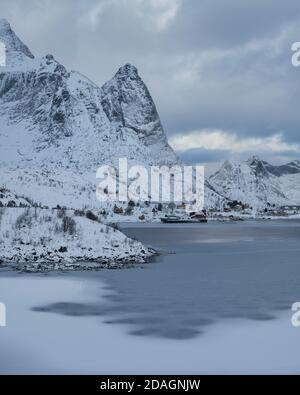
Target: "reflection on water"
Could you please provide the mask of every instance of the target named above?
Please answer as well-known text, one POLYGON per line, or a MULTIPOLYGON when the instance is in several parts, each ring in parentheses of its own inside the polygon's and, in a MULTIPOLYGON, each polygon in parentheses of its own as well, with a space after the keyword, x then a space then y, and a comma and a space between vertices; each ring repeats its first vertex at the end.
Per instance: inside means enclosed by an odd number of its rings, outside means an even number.
POLYGON ((103 300, 92 304, 70 303, 65 302, 33 307, 33 311, 50 312, 74 316, 103 316, 107 324, 125 325, 131 335, 159 337, 175 339, 188 339, 193 338, 208 330, 211 323, 224 318, 242 318, 252 320, 273 320, 276 316, 276 310, 290 309, 291 304, 300 299, 300 271, 299 252, 300 222, 275 222, 232 224, 215 224, 188 226, 171 226, 131 227, 124 230, 128 235, 154 247, 163 252, 153 263, 129 270, 107 271, 89 274, 106 283, 109 291, 103 300), (163 251, 172 251, 176 254, 167 254, 163 251))

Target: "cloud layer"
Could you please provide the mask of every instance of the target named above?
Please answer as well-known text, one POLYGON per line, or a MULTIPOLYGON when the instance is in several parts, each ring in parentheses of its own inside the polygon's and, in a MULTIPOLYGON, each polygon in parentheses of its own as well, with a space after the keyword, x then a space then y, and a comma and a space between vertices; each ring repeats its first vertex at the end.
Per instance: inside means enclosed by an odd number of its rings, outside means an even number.
POLYGON ((299 114, 300 92, 299 87, 300 69, 291 65, 291 44, 300 40, 300 2, 296 0, 243 0, 97 0, 0 0, 2 16, 10 20, 16 31, 37 55, 43 55, 50 52, 70 69, 77 69, 100 85, 110 78, 120 65, 130 62, 136 65, 154 97, 166 131, 175 147, 186 157, 192 151, 190 158, 199 160, 216 159, 216 150, 220 160, 230 155, 263 148, 271 155, 288 154, 299 157, 300 133, 300 119, 299 114))
POLYGON ((296 154, 300 153, 300 144, 294 143, 288 143, 284 141, 283 133, 279 133, 266 137, 240 137, 232 133, 220 130, 202 130, 180 135, 171 136, 170 143, 178 152, 198 149, 207 150, 218 150, 231 151, 239 153, 263 152, 267 151, 276 153, 281 152, 281 153, 292 152, 296 154))

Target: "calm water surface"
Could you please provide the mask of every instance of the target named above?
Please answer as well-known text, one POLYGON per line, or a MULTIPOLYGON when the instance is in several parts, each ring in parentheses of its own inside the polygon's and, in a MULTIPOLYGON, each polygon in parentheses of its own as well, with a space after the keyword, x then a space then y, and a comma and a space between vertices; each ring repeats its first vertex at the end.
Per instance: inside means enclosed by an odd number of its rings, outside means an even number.
MULTIPOLYGON (((92 273, 81 273, 41 275, 18 275, 14 273, 0 272, 0 301, 7 303, 8 317, 8 327, 0 329, 0 343, 9 363, 0 362, 0 371, 37 371, 36 361, 43 359, 46 371, 56 370, 51 364, 59 355, 59 349, 53 357, 47 345, 43 351, 36 343, 28 351, 24 345, 38 336, 58 344, 66 337, 65 346, 68 357, 62 350, 60 371, 80 371, 84 366, 92 373, 91 364, 98 365, 101 372, 111 372, 109 363, 99 362, 101 351, 95 348, 97 332, 101 333, 101 345, 110 343, 110 362, 121 374, 127 370, 117 364, 124 341, 132 345, 132 351, 136 347, 170 347, 169 351, 185 353, 190 360, 185 372, 197 372, 197 366, 201 371, 217 369, 224 372, 228 364, 214 360, 213 348, 209 349, 210 335, 217 343, 223 339, 220 334, 214 339, 216 328, 231 326, 229 337, 241 325, 247 328, 268 328, 271 337, 283 314, 287 317, 285 324, 294 337, 297 329, 291 327, 289 315, 292 303, 300 300, 300 221, 252 222, 245 223, 215 223, 196 225, 127 225, 122 228, 126 234, 156 248, 162 253, 149 264, 135 266, 125 270, 109 270, 92 273), (78 345, 80 333, 82 342, 88 343, 86 350, 90 364, 78 363, 71 369, 70 348, 78 345), (206 349, 207 358, 200 362, 193 349, 203 343, 202 350, 206 349), (122 339, 122 347, 113 347, 122 339), (25 332, 18 326, 23 324, 25 332), (28 361, 25 368, 24 358, 28 361), (90 344, 95 344, 89 351, 90 344)), ((264 369, 298 370, 297 361, 290 367, 278 354, 278 364, 273 366, 274 356, 264 365, 264 369)), ((257 353, 253 357, 253 366, 258 366, 254 358, 260 359, 258 342, 254 341, 249 333, 244 340, 250 356, 250 347, 257 347, 257 353)), ((179 362, 175 364, 167 359, 161 368, 165 372, 183 371, 179 362)), ((281 339, 270 337, 268 348, 277 346, 281 339)), ((134 370, 136 354, 132 352, 132 356, 128 355, 126 361, 132 360, 134 370)), ((149 369, 154 369, 158 362, 148 361, 149 369)), ((244 363, 247 369, 246 357, 241 356, 239 364, 244 363)), ((288 346, 284 339, 281 346, 286 350, 288 346)), ((297 340, 300 346, 300 328, 297 340)))

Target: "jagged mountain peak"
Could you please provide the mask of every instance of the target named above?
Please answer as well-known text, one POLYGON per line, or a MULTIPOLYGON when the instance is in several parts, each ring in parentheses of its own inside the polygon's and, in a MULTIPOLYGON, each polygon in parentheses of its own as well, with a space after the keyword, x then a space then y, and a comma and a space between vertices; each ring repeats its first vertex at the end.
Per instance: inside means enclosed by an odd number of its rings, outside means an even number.
POLYGON ((268 163, 260 159, 258 156, 254 155, 246 161, 246 163, 254 172, 257 177, 267 177, 271 174, 268 174, 272 172, 269 170, 273 167, 268 163))
POLYGON ((54 56, 50 54, 47 54, 47 55, 38 60, 34 66, 38 71, 51 73, 60 74, 61 76, 68 77, 70 74, 64 66, 54 58, 54 56))
POLYGON ((231 172, 233 171, 237 168, 239 164, 235 161, 231 159, 226 159, 223 163, 220 168, 216 173, 217 174, 219 174, 231 172))
POLYGON ((234 161, 227 159, 228 160, 224 160, 226 161, 224 162, 222 167, 225 169, 232 169, 230 168, 234 167, 235 164, 234 161))
POLYGON ((12 29, 9 23, 6 19, 2 18, 0 20, 0 41, 5 44, 6 52, 6 66, 14 66, 18 64, 22 63, 34 58, 34 56, 29 49, 19 38, 12 29))
POLYGON ((3 29, 9 29, 10 27, 10 25, 6 18, 0 18, 0 32, 3 29))
POLYGON ((251 166, 256 165, 261 163, 265 163, 260 157, 256 155, 252 155, 246 162, 247 163, 251 166))
POLYGON ((118 72, 116 73, 116 77, 120 76, 125 77, 135 77, 135 78, 139 76, 138 73, 138 69, 133 65, 129 63, 128 63, 123 66, 119 68, 118 72))
POLYGON ((152 146, 155 151, 155 145, 159 145, 164 147, 164 162, 172 164, 178 162, 176 155, 168 144, 155 104, 147 87, 139 75, 136 67, 130 64, 124 64, 117 72, 112 79, 102 86, 102 97, 101 104, 109 120, 119 131, 133 134, 147 146, 152 146))
POLYGON ((147 136, 155 132, 159 135, 162 135, 162 126, 153 100, 146 86, 138 74, 137 68, 130 64, 126 64, 119 69, 112 79, 105 84, 102 88, 103 93, 102 104, 105 111, 109 119, 120 126, 135 130, 141 136, 145 135, 147 136))

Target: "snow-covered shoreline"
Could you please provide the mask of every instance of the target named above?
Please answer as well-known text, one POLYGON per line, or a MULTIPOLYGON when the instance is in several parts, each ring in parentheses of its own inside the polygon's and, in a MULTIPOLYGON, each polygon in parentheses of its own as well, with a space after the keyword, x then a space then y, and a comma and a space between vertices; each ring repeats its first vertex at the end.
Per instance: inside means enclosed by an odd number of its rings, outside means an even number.
POLYGON ((138 262, 143 263, 155 254, 154 250, 144 246, 139 242, 129 238, 115 228, 100 223, 96 217, 82 213, 77 213, 72 210, 54 210, 35 208, 7 208, 0 208, 0 265, 7 265, 18 270, 29 271, 74 270, 89 270, 107 267, 118 268, 132 262, 138 262))

